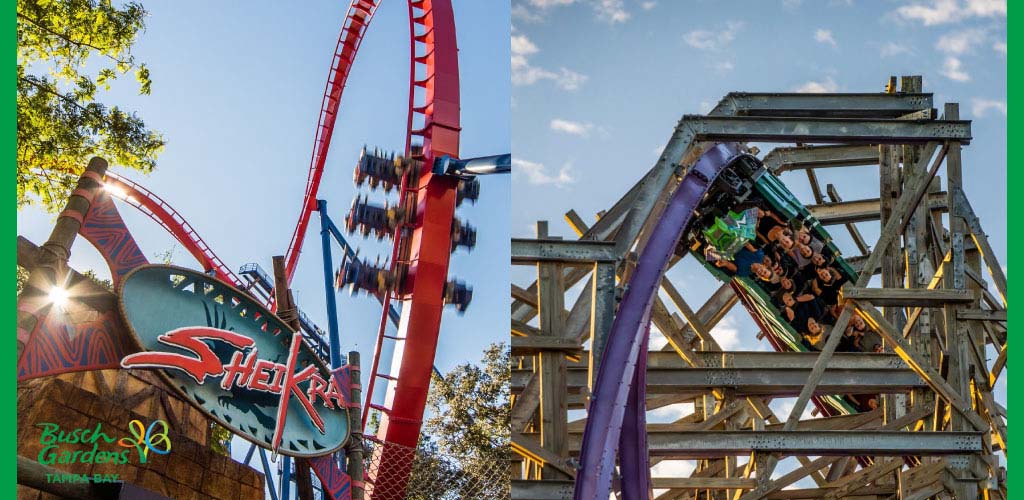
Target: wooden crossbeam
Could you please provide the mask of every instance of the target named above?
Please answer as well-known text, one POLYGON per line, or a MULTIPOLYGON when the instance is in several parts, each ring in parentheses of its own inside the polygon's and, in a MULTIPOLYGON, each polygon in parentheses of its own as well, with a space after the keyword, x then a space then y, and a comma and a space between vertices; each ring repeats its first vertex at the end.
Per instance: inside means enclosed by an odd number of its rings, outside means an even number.
POLYGON ((941 397, 951 404, 954 410, 961 414, 979 431, 984 431, 989 428, 988 424, 970 408, 974 406, 958 394, 948 382, 933 368, 921 360, 916 352, 909 344, 871 303, 862 301, 858 303, 860 311, 867 315, 866 319, 894 350, 907 364, 911 369, 918 373, 927 384, 941 397))
MULTIPOLYGON (((948 144, 943 146, 934 160, 928 174, 919 176, 912 181, 911 185, 905 186, 903 193, 897 202, 871 253, 863 266, 861 273, 856 283, 856 287, 865 287, 869 282, 874 270, 878 265, 886 250, 898 235, 902 235, 910 219, 909 214, 917 207, 928 188, 939 167, 945 158, 948 148, 948 144)), ((931 142, 924 146, 923 153, 918 161, 917 170, 922 171, 938 147, 938 143, 931 142)))
POLYGON ((539 445, 536 441, 531 440, 516 432, 512 432, 511 437, 511 447, 513 452, 525 458, 527 458, 543 465, 552 467, 569 476, 574 479, 576 475, 575 469, 568 465, 566 459, 562 458, 539 445))
POLYGON ((972 290, 950 289, 912 289, 890 288, 863 288, 851 287, 843 290, 843 297, 847 299, 868 301, 879 306, 907 306, 930 307, 942 307, 946 304, 967 304, 975 302, 979 299, 979 295, 972 290))

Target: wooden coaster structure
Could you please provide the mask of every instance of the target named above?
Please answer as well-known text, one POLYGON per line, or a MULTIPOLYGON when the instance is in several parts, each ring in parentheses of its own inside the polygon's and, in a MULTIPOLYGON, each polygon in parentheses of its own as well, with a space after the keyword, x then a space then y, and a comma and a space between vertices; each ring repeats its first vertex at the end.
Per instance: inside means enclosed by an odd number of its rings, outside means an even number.
MULTIPOLYGON (((532 283, 511 285, 512 377, 513 499, 573 498, 585 419, 569 422, 568 409, 590 409, 610 402, 590 399, 618 302, 673 190, 710 143, 733 141, 797 144, 772 150, 762 158, 774 173, 805 171, 815 199, 807 208, 825 226, 845 226, 857 248, 843 252, 861 276, 843 290, 847 320, 855 309, 869 319, 884 339, 885 354, 834 354, 837 342, 828 342, 821 353, 723 352, 710 332, 739 301, 734 289, 725 283, 696 310, 684 298, 686 284, 663 277, 650 320, 669 342, 662 350, 648 353, 646 410, 692 401, 695 412, 670 424, 646 424, 651 465, 671 459, 698 459, 696 470, 690 477, 651 477, 657 499, 864 498, 1006 498, 1005 471, 996 454, 1006 454, 1006 410, 993 397, 993 388, 1006 367, 1006 277, 963 190, 962 146, 970 143, 970 122, 960 121, 958 104, 945 104, 939 113, 917 75, 890 79, 885 92, 850 94, 729 93, 708 115, 686 115, 680 120, 656 165, 590 227, 572 210, 565 217, 580 239, 549 238, 547 222, 538 222, 536 239, 512 239, 512 264, 536 266, 538 278, 532 283), (800 420, 812 395, 843 394, 843 387, 875 385, 887 393, 879 410, 852 415, 800 420), (816 173, 820 169, 871 166, 879 165, 879 198, 844 202, 834 185, 822 192, 816 173), (882 228, 879 240, 869 247, 856 225, 878 220, 882 228), (790 415, 776 415, 767 404, 774 398, 799 396, 790 415), (796 456, 800 467, 773 475, 780 457, 796 456), (809 477, 815 487, 787 489, 809 477), (872 277, 880 275, 881 288, 867 286, 872 277), (945 164, 945 186, 935 173, 945 164), (990 344, 998 354, 993 360, 985 354, 990 344)), ((624 480, 614 482, 622 498, 648 498, 624 480)))

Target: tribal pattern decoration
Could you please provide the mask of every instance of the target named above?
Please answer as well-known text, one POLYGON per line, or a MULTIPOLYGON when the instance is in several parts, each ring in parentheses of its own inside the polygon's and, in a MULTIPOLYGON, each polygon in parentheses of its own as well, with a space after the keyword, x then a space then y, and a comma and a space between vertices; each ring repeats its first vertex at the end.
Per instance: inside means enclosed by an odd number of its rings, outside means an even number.
POLYGON ((28 332, 19 328, 18 335, 24 346, 17 365, 18 381, 39 377, 79 371, 119 368, 121 358, 136 350, 127 345, 127 334, 116 311, 109 309, 86 315, 90 319, 75 321, 74 316, 50 304, 37 308, 32 305, 41 305, 46 296, 39 291, 26 289, 19 301, 19 309, 38 317, 34 329, 28 332))
MULTIPOLYGON (((68 283, 67 287, 71 296, 68 311, 51 304, 47 297, 47 291, 41 289, 30 280, 18 301, 18 310, 36 319, 29 329, 20 326, 18 330, 19 343, 23 346, 18 363, 18 380, 25 380, 38 377, 72 372, 118 368, 122 357, 138 350, 130 345, 130 339, 116 310, 116 301, 112 294, 87 281, 85 277, 74 273, 72 279, 78 283, 68 283)), ((131 270, 148 262, 124 223, 116 207, 106 192, 97 190, 78 232, 97 248, 108 263, 114 286, 131 270)))
POLYGON ((341 469, 337 463, 334 455, 324 456, 310 459, 310 464, 311 468, 316 474, 322 485, 327 498, 331 500, 351 500, 351 477, 341 469))
POLYGON ((113 283, 116 288, 123 276, 136 267, 149 263, 125 225, 116 207, 108 194, 100 189, 96 194, 85 217, 79 233, 97 248, 106 260, 110 269, 113 283))

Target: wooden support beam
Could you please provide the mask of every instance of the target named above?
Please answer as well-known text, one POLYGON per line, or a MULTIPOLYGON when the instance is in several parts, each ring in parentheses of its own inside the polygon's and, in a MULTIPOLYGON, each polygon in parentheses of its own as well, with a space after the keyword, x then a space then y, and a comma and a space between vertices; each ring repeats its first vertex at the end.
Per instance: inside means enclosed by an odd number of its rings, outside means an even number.
MULTIPOLYGON (((868 254, 870 250, 855 223, 850 222, 845 224, 846 228, 858 249, 861 254, 868 254)), ((826 191, 832 203, 841 203, 843 200, 834 185, 830 183, 826 186, 826 191)))
POLYGON ((565 220, 576 233, 578 237, 582 237, 589 231, 589 227, 578 214, 575 210, 570 209, 565 215, 565 220))
POLYGON ((768 118, 688 115, 683 118, 695 132, 695 139, 712 142, 723 141, 776 142, 831 142, 851 144, 916 144, 934 141, 957 141, 967 144, 971 139, 970 121, 947 120, 917 121, 836 118, 802 118, 780 117, 768 118))
POLYGON ((960 290, 952 289, 913 289, 891 288, 866 288, 850 287, 843 290, 843 297, 850 300, 867 301, 880 306, 897 306, 942 307, 947 304, 967 304, 975 302, 979 299, 979 295, 973 291, 964 289, 960 290))
POLYGON ((858 302, 860 311, 865 318, 895 351, 908 365, 911 369, 918 373, 922 378, 937 394, 948 402, 955 410, 961 414, 980 432, 988 429, 988 424, 972 410, 973 405, 959 394, 935 369, 920 360, 918 354, 884 317, 870 302, 858 302))
POLYGON ((513 432, 522 432, 525 428, 532 420, 538 409, 540 404, 540 377, 534 374, 527 382, 522 391, 514 395, 514 400, 511 411, 511 426, 513 432))
POLYGON ((582 346, 578 343, 571 339, 556 337, 536 335, 530 336, 513 336, 511 339, 511 354, 514 356, 531 355, 549 351, 559 351, 577 358, 582 353, 582 346))
MULTIPOLYGON (((865 263, 856 284, 857 287, 863 287, 867 285, 875 269, 879 264, 887 249, 897 236, 902 235, 910 219, 909 215, 917 206, 924 195, 931 181, 945 157, 948 146, 943 146, 934 160, 928 174, 917 177, 904 190, 892 212, 891 217, 886 223, 874 248, 865 263)), ((918 161, 926 165, 939 145, 933 142, 927 144, 924 148, 924 153, 918 161)))
POLYGON ((597 241, 577 241, 546 239, 534 239, 512 238, 511 243, 511 264, 533 264, 539 262, 558 262, 568 264, 578 264, 598 262, 616 262, 620 257, 614 243, 597 241))
POLYGON ((881 458, 871 465, 853 474, 844 477, 834 483, 829 485, 835 488, 827 493, 823 498, 825 500, 836 500, 867 484, 872 483, 883 477, 900 469, 903 465, 903 459, 900 457, 888 457, 886 458, 881 458))
POLYGON ((847 117, 882 118, 894 118, 917 112, 932 110, 932 93, 901 93, 897 94, 873 93, 765 93, 731 92, 726 95, 715 109, 714 114, 721 114, 745 116, 766 116, 836 118, 847 117))
POLYGON ((1003 301, 1004 308, 1006 307, 1007 293, 1007 280, 1004 272, 997 259, 985 233, 982 228, 979 220, 962 190, 958 188, 953 191, 953 201, 957 206, 957 211, 963 218, 969 229, 976 247, 981 253, 986 266, 1003 301))
POLYGON ((965 321, 970 320, 985 321, 1006 322, 1008 319, 1006 310, 969 309, 962 309, 957 311, 957 319, 965 321))
POLYGON ((577 471, 568 464, 568 459, 555 454, 541 446, 535 441, 527 438, 521 434, 516 432, 512 432, 511 437, 511 447, 513 452, 521 456, 542 464, 545 468, 549 467, 553 468, 574 479, 577 471))
MULTIPOLYGON (((691 368, 678 369, 649 368, 647 372, 647 394, 652 395, 662 394, 697 395, 720 389, 730 389, 735 396, 759 396, 790 397, 800 393, 809 377, 815 376, 813 370, 777 368, 691 368)), ((836 394, 866 394, 903 392, 927 386, 919 376, 909 369, 881 369, 855 370, 830 368, 820 372, 811 393, 819 395, 836 394)), ((588 372, 584 369, 571 369, 566 372, 566 391, 578 393, 588 386, 588 372)), ((532 372, 513 369, 510 389, 513 394, 521 392, 532 376, 532 372)), ((799 417, 802 412, 795 414, 799 417)))
POLYGON ((978 432, 900 432, 878 431, 702 431, 696 432, 659 433, 647 436, 651 455, 675 459, 701 459, 749 454, 753 452, 778 454, 783 456, 794 455, 829 456, 890 456, 963 454, 980 453, 983 449, 982 434, 978 432))
POLYGON ((652 477, 653 488, 657 489, 668 488, 694 489, 707 490, 742 489, 751 489, 756 487, 756 479, 739 478, 731 477, 652 477))
POLYGON ((540 330, 525 323, 513 319, 511 322, 511 333, 513 337, 526 337, 539 336, 542 334, 540 330))
POLYGON ((527 290, 514 284, 511 284, 511 294, 512 298, 522 303, 530 306, 536 308, 537 306, 536 293, 531 293, 527 290))
MULTIPOLYGON (((806 206, 810 212, 818 221, 827 226, 831 225, 848 224, 880 220, 882 212, 880 198, 867 199, 833 202, 829 203, 818 202, 814 205, 806 206)), ((931 212, 939 213, 945 212, 947 208, 947 201, 944 193, 929 193, 926 199, 928 208, 931 212)), ((866 253, 866 249, 860 250, 866 253)))
POLYGON ((774 173, 780 173, 793 170, 872 165, 878 164, 878 153, 877 146, 869 145, 826 145, 818 146, 779 147, 766 154, 763 159, 765 166, 774 173))

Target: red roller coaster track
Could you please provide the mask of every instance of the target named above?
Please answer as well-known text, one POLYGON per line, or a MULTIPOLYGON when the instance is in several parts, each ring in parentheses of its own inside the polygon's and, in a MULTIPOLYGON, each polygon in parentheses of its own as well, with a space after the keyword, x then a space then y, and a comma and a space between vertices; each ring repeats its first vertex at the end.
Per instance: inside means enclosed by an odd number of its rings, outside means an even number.
MULTIPOLYGON (((450 230, 456 204, 457 180, 425 171, 418 179, 402 179, 402 195, 415 194, 417 210, 414 222, 395 231, 392 267, 402 258, 410 270, 403 288, 394 295, 403 302, 394 362, 389 376, 376 373, 391 294, 386 296, 367 398, 372 396, 373 379, 385 377, 389 384, 385 406, 373 406, 383 412, 377 440, 402 446, 398 447, 379 447, 369 477, 371 485, 367 493, 378 498, 403 497, 412 464, 407 451, 417 445, 436 350, 450 255, 450 230)), ((410 84, 405 153, 411 155, 416 137, 422 139, 422 149, 415 154, 429 166, 437 155, 459 156, 460 112, 459 77, 454 15, 450 0, 412 0, 408 2, 410 34, 410 84), (422 102, 417 102, 417 89, 421 89, 422 102)), ((294 275, 308 223, 313 212, 344 87, 355 56, 380 0, 354 0, 349 8, 339 36, 323 98, 300 216, 286 252, 286 274, 289 282, 294 275)), ((243 282, 223 263, 186 220, 165 201, 141 185, 109 172, 106 177, 112 193, 149 216, 177 239, 205 268, 224 280, 243 286, 243 282)))
POLYGON ((138 183, 109 172, 105 175, 105 182, 108 187, 108 192, 141 211, 159 224, 174 237, 194 256, 207 272, 213 271, 218 278, 232 283, 241 288, 244 284, 204 241, 190 224, 171 206, 161 198, 138 183))
MULTIPOLYGON (((393 267, 404 254, 409 271, 404 288, 396 296, 404 302, 391 372, 386 377, 377 373, 391 293, 385 298, 367 398, 372 397, 374 380, 385 377, 389 385, 384 406, 374 406, 383 413, 377 439, 411 449, 417 445, 436 349, 450 254, 450 229, 455 208, 457 181, 427 172, 418 179, 403 179, 400 197, 413 192, 417 203, 417 215, 410 227, 399 228, 394 234, 393 267)), ((409 0, 408 5, 410 33, 410 84, 405 153, 411 155, 414 137, 422 138, 421 158, 427 166, 439 154, 458 158, 460 125, 459 75, 454 16, 450 0, 409 0), (422 89, 422 102, 417 102, 417 89, 422 89)), ((378 1, 357 0, 352 3, 340 34, 323 98, 300 216, 286 254, 286 273, 289 279, 293 277, 310 217, 316 206, 316 199, 346 79, 378 1)), ((381 447, 374 467, 368 472, 372 487, 367 492, 380 498, 403 496, 411 468, 411 461, 401 447, 381 447)))
POLYGON ((357 52, 370 21, 379 4, 379 0, 354 0, 348 10, 335 49, 323 97, 315 135, 312 155, 308 173, 306 187, 299 218, 285 254, 287 283, 291 282, 301 251, 306 230, 312 213, 317 210, 316 199, 330 145, 343 91, 357 52))

